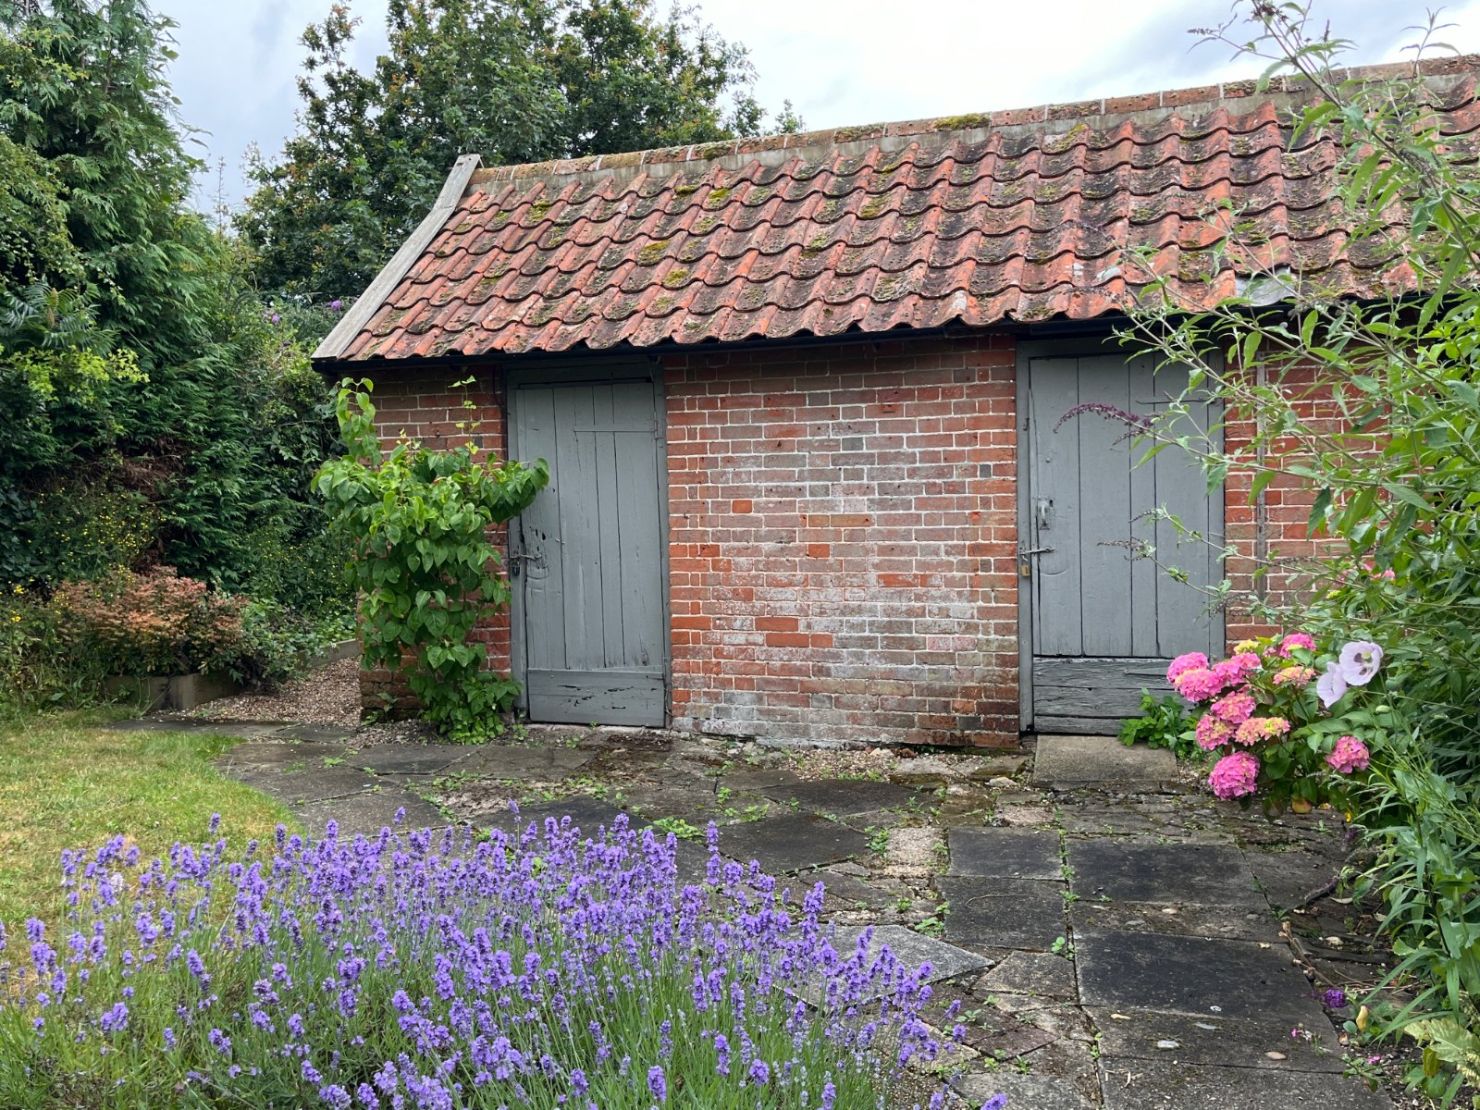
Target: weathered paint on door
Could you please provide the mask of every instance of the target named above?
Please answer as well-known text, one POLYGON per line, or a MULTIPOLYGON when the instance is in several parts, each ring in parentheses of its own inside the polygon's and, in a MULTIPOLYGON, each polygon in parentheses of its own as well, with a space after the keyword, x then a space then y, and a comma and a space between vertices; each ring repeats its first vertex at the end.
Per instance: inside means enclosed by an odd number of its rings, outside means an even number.
MULTIPOLYGON (((1088 409, 1064 419, 1077 406, 1090 405, 1148 415, 1164 406, 1186 386, 1186 374, 1170 368, 1154 373, 1150 361, 1127 362, 1119 355, 1031 358, 1028 363, 1028 481, 1024 546, 1023 571, 1030 575, 1032 626, 1032 726, 1039 731, 1113 732, 1123 718, 1136 714, 1141 689, 1162 690, 1167 660, 1185 651, 1219 651, 1223 637, 1221 614, 1209 613, 1205 588, 1221 578, 1217 552, 1222 540, 1222 497, 1210 494, 1199 466, 1185 452, 1168 447, 1138 467, 1134 463, 1148 448, 1132 445, 1126 424, 1088 409), (1202 539, 1184 537, 1172 522, 1155 516, 1163 506, 1202 539), (1155 559, 1132 557, 1138 543, 1154 544, 1155 559), (1176 581, 1166 567, 1185 572, 1187 583, 1176 581)), ((1189 415, 1202 428, 1210 427, 1208 405, 1199 405, 1189 415)))
POLYGON ((550 484, 510 527, 511 575, 516 594, 513 609, 513 658, 530 718, 536 721, 660 726, 665 722, 667 659, 664 565, 665 528, 660 482, 663 477, 661 399, 652 379, 597 381, 514 381, 510 393, 512 449, 518 459, 544 458, 550 466, 550 484))

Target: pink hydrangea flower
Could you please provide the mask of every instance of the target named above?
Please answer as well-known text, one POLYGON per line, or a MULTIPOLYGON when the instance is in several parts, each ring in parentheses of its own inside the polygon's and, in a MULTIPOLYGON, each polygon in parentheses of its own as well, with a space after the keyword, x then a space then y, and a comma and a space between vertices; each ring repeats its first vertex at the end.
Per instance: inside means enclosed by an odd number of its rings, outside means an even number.
POLYGON ((1277 650, 1278 655, 1285 658, 1289 658, 1293 650, 1299 649, 1311 652, 1316 651, 1316 644, 1313 637, 1303 632, 1297 632, 1285 636, 1281 641, 1277 650))
POLYGON ((1253 713, 1256 707, 1256 701, 1252 695, 1243 691, 1236 691, 1222 697, 1213 703, 1210 711, 1218 718, 1231 725, 1239 725, 1248 719, 1253 713))
POLYGON ((1230 799, 1252 794, 1256 791, 1260 765, 1258 759, 1249 752, 1238 751, 1224 757, 1215 764, 1209 776, 1209 784, 1215 795, 1222 799, 1230 799))
POLYGON ((1214 750, 1231 741, 1234 734, 1234 726, 1208 712, 1199 720, 1195 732, 1195 739, 1198 746, 1205 750, 1214 750))
POLYGON ((1315 672, 1312 667, 1300 665, 1294 665, 1283 668, 1274 675, 1272 681, 1275 686, 1293 686, 1297 688, 1303 688, 1309 684, 1315 676, 1315 672))
POLYGON ((1174 684, 1178 676, 1187 671, 1195 669, 1207 669, 1209 665, 1208 657, 1202 652, 1192 652, 1183 654, 1174 659, 1168 669, 1167 676, 1168 682, 1174 684))
POLYGON ((1209 700, 1222 692, 1225 687, 1224 680, 1207 667, 1197 667, 1180 672, 1172 681, 1173 688, 1184 698, 1195 703, 1209 700))
POLYGON ((1289 732, 1291 726, 1289 721, 1282 717, 1251 717, 1238 725, 1234 737, 1236 743, 1246 746, 1251 746, 1260 742, 1284 735, 1289 732))
POLYGON ((1261 668, 1262 662, 1258 654, 1251 652, 1239 652, 1232 656, 1228 662, 1243 675, 1247 675, 1261 668))
POLYGON ((1370 753, 1366 745, 1355 736, 1343 735, 1338 739, 1332 752, 1327 756, 1326 761, 1331 767, 1343 774, 1351 774, 1356 771, 1365 770, 1370 766, 1370 753))

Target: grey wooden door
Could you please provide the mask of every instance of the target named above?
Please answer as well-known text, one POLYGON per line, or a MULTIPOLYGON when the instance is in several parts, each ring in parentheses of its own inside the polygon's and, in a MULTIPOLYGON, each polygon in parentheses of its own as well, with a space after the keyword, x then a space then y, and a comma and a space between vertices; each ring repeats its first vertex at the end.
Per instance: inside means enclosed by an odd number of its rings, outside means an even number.
MULTIPOLYGON (((1132 444, 1126 424, 1088 410, 1064 420, 1075 406, 1098 405, 1151 415, 1184 389, 1186 375, 1170 368, 1154 373, 1150 361, 1127 363, 1121 355, 1030 358, 1028 365, 1027 477, 1024 548, 1022 585, 1031 591, 1031 725, 1039 731, 1114 732, 1123 718, 1136 714, 1141 689, 1164 693, 1167 660, 1186 651, 1218 652, 1223 642, 1222 614, 1211 612, 1205 588, 1221 579, 1218 550, 1222 542, 1222 492, 1210 493, 1196 460, 1172 446, 1139 466, 1133 464, 1148 448, 1132 444), (1162 505, 1202 538, 1183 537, 1174 524, 1153 515, 1162 505), (1131 557, 1138 541, 1154 545, 1155 559, 1131 557), (1166 568, 1175 567, 1187 580, 1179 582, 1166 568)), ((1201 404, 1189 416, 1203 429, 1210 427, 1210 407, 1201 404)))
POLYGON ((514 587, 512 656, 516 675, 524 683, 524 706, 534 721, 662 726, 665 722, 668 642, 665 612, 666 522, 664 516, 661 399, 654 380, 522 381, 515 377, 510 388, 511 455, 524 460, 546 459, 551 482, 510 529, 510 575, 514 587))

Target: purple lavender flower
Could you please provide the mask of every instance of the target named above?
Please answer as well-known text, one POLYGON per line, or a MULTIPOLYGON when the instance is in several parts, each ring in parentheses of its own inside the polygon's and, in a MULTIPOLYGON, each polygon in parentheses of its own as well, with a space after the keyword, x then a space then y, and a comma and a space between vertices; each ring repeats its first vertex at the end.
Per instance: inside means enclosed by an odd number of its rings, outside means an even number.
POLYGON ((664 1069, 658 1064, 649 1069, 647 1081, 649 1090, 656 1102, 660 1104, 667 1101, 667 1083, 664 1069))
MULTIPOLYGON (((725 862, 713 827, 705 884, 679 883, 675 839, 633 829, 623 817, 593 837, 553 818, 511 834, 386 828, 378 834, 306 838, 277 831, 272 854, 229 852, 225 839, 174 848, 165 858, 145 861, 121 838, 69 859, 72 901, 60 954, 46 942, 46 928, 32 919, 29 977, 13 996, 0 996, 0 1022, 48 1017, 30 1037, 97 1045, 97 1031, 190 1055, 194 1086, 229 1089, 263 1105, 285 1089, 332 1107, 450 1108, 461 1105, 565 1105, 571 1110, 631 1101, 643 1082, 654 1104, 668 1104, 675 1051, 697 1036, 713 1045, 716 1089, 729 1093, 721 1104, 751 1104, 756 1086, 774 1089, 774 1101, 835 1108, 855 1091, 887 1091, 903 1060, 934 1060, 951 1046, 919 1018, 931 994, 922 972, 863 942, 838 953, 822 918, 825 890, 815 884, 798 904, 756 864, 725 862), (390 1023, 365 1022, 388 1001, 390 1023), (802 991, 817 992, 815 1007, 798 1003, 802 991), (229 967, 231 990, 215 988, 229 967)), ((122 1101, 144 1096, 120 1087, 122 1101)))
POLYGON ((1336 1010, 1344 1008, 1347 1003, 1347 997, 1343 989, 1337 988, 1331 988, 1324 991, 1322 995, 1322 1003, 1327 1009, 1336 1010))

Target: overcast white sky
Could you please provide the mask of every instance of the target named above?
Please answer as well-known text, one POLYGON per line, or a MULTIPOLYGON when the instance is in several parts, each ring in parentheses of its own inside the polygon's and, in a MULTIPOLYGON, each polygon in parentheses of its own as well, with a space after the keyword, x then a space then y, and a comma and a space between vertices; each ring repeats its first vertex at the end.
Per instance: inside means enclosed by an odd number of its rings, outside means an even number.
MULTIPOLYGON (((789 97, 809 129, 954 114, 1157 90, 1253 74, 1256 67, 1215 43, 1198 45, 1188 28, 1221 23, 1236 9, 1230 0, 699 0, 695 5, 722 36, 748 45, 757 73, 756 94, 773 110, 789 97)), ((292 129, 297 102, 294 81, 303 53, 297 40, 307 23, 322 18, 332 0, 156 0, 157 8, 177 21, 178 57, 172 73, 184 121, 207 132, 200 137, 211 161, 224 157, 227 200, 241 197, 241 157, 251 141, 274 153, 292 129)), ((1358 43, 1352 62, 1398 61, 1426 10, 1410 0, 1314 0, 1314 10, 1338 35, 1358 43)), ((1453 0, 1440 11, 1441 22, 1455 24, 1439 37, 1467 52, 1480 52, 1480 0, 1453 0)), ((384 0, 351 0, 351 9, 363 18, 359 56, 367 63, 384 43, 384 0)), ((201 182, 200 201, 204 207, 215 193, 215 180, 201 182)))

